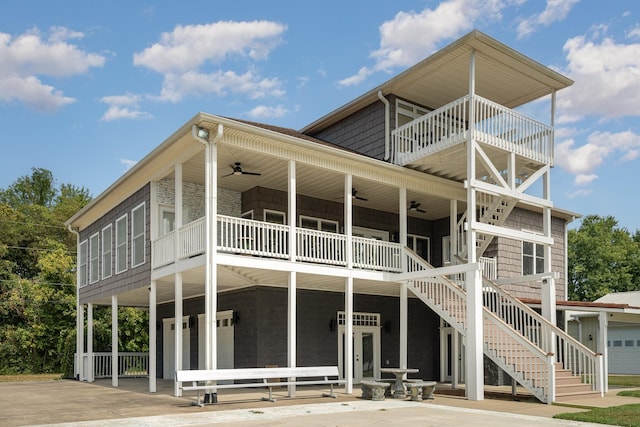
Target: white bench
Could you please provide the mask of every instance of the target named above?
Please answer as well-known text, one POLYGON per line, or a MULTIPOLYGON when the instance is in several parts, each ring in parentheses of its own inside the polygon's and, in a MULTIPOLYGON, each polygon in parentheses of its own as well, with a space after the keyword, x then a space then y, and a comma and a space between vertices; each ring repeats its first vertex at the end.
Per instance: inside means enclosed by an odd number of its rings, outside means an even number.
POLYGON ((219 389, 261 387, 267 387, 269 391, 269 401, 274 401, 272 394, 272 387, 295 385, 316 385, 325 384, 330 386, 330 393, 322 396, 329 397, 335 397, 333 393, 333 386, 346 383, 339 379, 338 366, 318 366, 316 367, 296 367, 262 368, 221 369, 213 370, 182 370, 176 371, 175 376, 179 388, 184 391, 197 391, 197 405, 202 406, 200 399, 200 390, 209 390, 214 393, 219 389), (246 381, 241 383, 223 384, 215 384, 219 381, 246 381), (191 385, 186 385, 182 383, 191 383, 191 385))

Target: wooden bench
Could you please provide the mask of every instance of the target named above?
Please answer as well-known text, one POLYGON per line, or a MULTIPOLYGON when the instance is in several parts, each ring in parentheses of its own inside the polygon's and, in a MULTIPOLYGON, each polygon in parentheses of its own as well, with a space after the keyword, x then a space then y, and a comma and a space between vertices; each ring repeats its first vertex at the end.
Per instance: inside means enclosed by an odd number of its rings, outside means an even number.
POLYGON ((430 400, 434 399, 434 394, 436 383, 435 381, 409 380, 405 384, 409 391, 411 396, 410 400, 414 401, 418 401, 426 399, 430 400))
POLYGON ((262 387, 268 388, 269 392, 268 401, 274 401, 272 391, 273 387, 293 385, 316 385, 325 384, 330 386, 330 393, 322 396, 335 397, 333 393, 333 386, 346 383, 339 379, 338 366, 318 366, 316 367, 251 368, 206 370, 180 370, 175 372, 175 378, 179 388, 184 391, 197 391, 196 405, 203 406, 200 400, 200 390, 206 390, 216 393, 218 389, 262 387), (240 383, 222 384, 216 384, 217 381, 245 381, 240 383), (191 385, 186 385, 182 383, 191 383, 191 385))
POLYGON ((385 389, 390 387, 390 383, 384 382, 380 382, 372 380, 364 380, 360 382, 362 393, 362 399, 370 399, 374 401, 380 401, 385 400, 385 389))

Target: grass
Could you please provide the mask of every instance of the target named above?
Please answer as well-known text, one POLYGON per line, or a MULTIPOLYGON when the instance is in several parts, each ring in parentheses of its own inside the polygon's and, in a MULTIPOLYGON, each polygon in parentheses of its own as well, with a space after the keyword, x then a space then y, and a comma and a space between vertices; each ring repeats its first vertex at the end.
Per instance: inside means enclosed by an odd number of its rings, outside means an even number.
POLYGON ((34 381, 47 381, 58 380, 62 379, 62 374, 58 373, 52 374, 27 374, 5 375, 0 375, 0 382, 11 382, 34 381))
MULTIPOLYGON (((640 403, 604 408, 593 408, 585 412, 557 414, 554 418, 577 421, 613 425, 635 427, 640 427, 640 403)), ((610 386, 623 387, 640 387, 640 376, 631 376, 616 375, 608 377, 610 386)), ((624 390, 617 393, 617 395, 624 396, 628 396, 640 398, 640 390, 624 390)))

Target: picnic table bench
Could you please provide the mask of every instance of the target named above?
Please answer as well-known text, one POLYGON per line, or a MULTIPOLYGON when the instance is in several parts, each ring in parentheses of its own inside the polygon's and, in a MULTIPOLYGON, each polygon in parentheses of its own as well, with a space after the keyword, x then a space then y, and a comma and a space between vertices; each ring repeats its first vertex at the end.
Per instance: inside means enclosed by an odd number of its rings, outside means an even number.
POLYGON ((174 375, 179 388, 184 391, 197 391, 196 405, 203 406, 200 400, 200 390, 208 390, 216 394, 218 389, 267 387, 269 391, 269 397, 262 400, 274 401, 272 393, 273 387, 293 385, 330 385, 330 393, 322 395, 326 397, 334 397, 333 390, 333 385, 344 384, 346 380, 339 380, 338 366, 317 366, 313 367, 294 367, 260 368, 221 369, 211 370, 178 370, 174 375), (219 381, 244 381, 230 384, 215 384, 219 381))

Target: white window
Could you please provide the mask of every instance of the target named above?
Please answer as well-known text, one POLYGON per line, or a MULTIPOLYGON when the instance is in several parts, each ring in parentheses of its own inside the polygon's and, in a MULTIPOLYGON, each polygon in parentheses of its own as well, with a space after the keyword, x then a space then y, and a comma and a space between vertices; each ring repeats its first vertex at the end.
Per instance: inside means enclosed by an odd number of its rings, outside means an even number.
POLYGON ((144 264, 145 260, 145 204, 144 202, 132 210, 131 233, 131 243, 132 247, 131 254, 131 262, 132 268, 144 264))
POLYGON ((90 260, 89 269, 89 283, 96 283, 99 279, 99 260, 100 256, 99 247, 99 233, 95 233, 90 237, 89 242, 89 256, 90 260))
POLYGON ((88 282, 88 242, 89 241, 85 240, 79 244, 78 257, 78 285, 81 287, 86 286, 88 282))
POLYGON ((241 214, 241 218, 244 219, 253 220, 254 218, 254 214, 252 209, 241 214))
POLYGON ((523 241, 522 249, 523 253, 522 264, 522 269, 523 275, 530 275, 544 272, 544 245, 523 241))
POLYGON ((396 103, 396 127, 399 127, 405 124, 410 122, 415 119, 428 113, 430 111, 428 110, 397 98, 396 103))
POLYGON ((266 209, 263 212, 263 217, 265 222, 279 224, 286 224, 286 216, 284 212, 266 209))
POLYGON ((173 207, 161 206, 160 209, 160 236, 165 235, 175 230, 175 211, 173 207))
POLYGON ((336 233, 338 232, 338 222, 330 220, 306 216, 300 216, 299 223, 300 221, 300 227, 308 229, 312 229, 322 231, 336 233))
POLYGON ((112 263, 113 265, 112 256, 112 225, 108 224, 102 231, 102 278, 104 279, 110 277, 112 274, 112 263))
POLYGON ((447 265, 445 264, 451 263, 451 242, 450 235, 447 235, 442 237, 442 259, 443 265, 447 265))
POLYGON ((353 226, 352 229, 352 235, 355 237, 359 237, 372 239, 384 241, 389 241, 389 231, 367 228, 363 227, 353 226))
POLYGON ((409 234, 407 237, 407 244, 409 248, 413 250, 416 254, 428 262, 430 262, 430 238, 428 237, 409 234))
POLYGON ((127 228, 127 215, 125 215, 116 220, 116 273, 120 273, 127 270, 127 253, 128 249, 127 228))

